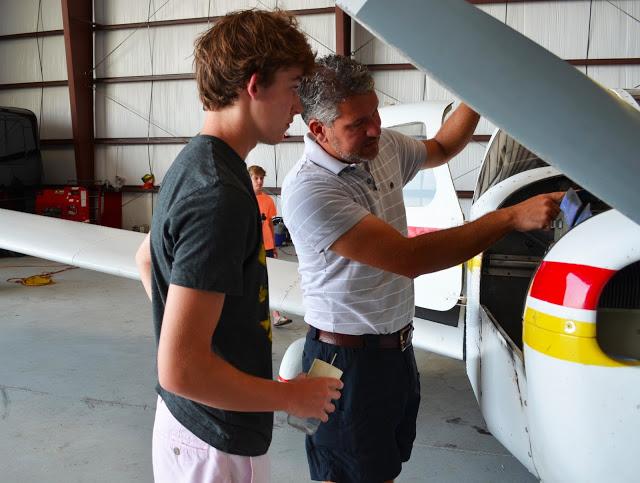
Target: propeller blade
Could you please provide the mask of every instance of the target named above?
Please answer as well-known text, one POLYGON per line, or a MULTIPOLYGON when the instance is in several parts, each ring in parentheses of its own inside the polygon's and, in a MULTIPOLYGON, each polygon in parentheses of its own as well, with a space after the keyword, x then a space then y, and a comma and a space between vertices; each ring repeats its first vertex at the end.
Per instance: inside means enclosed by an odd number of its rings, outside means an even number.
POLYGON ((386 42, 398 49, 418 66, 451 90, 473 108, 499 126, 543 159, 557 167, 574 180, 634 221, 640 223, 640 192, 635 185, 640 177, 640 112, 591 80, 569 64, 483 11, 463 0, 399 0, 391 3, 385 0, 338 0, 336 4, 386 42))

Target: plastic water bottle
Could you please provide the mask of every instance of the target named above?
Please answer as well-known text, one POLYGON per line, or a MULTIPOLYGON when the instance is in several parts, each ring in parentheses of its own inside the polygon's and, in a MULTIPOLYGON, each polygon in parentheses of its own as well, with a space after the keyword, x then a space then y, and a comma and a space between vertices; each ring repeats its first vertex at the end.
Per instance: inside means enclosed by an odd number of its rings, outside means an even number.
MULTIPOLYGON (((343 371, 333 365, 336 356, 335 354, 330 364, 319 359, 314 360, 307 374, 307 377, 329 377, 337 379, 341 378, 343 371)), ((302 418, 289 414, 287 420, 289 425, 303 432, 308 435, 311 435, 315 433, 321 423, 321 420, 316 418, 302 418)))

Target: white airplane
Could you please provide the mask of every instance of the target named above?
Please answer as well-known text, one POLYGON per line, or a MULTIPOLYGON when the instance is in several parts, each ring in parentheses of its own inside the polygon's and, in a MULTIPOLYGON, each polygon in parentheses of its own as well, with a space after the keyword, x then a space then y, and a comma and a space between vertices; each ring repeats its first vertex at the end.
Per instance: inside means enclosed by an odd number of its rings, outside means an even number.
MULTIPOLYGON (((521 141, 498 130, 489 143, 474 197, 471 219, 534 194, 581 186, 589 191, 590 210, 595 215, 567 231, 567 224, 550 232, 510 235, 467 264, 462 308, 462 266, 417 279, 414 346, 463 360, 489 431, 537 477, 545 481, 636 481, 640 468, 637 450, 640 446, 639 288, 640 276, 640 192, 635 188, 640 172, 637 154, 640 150, 640 116, 628 93, 605 91, 570 66, 463 0, 404 0, 393 4, 393 16, 384 0, 338 1, 344 10, 367 25, 454 91, 459 97, 521 141), (440 48, 442 38, 448 38, 447 49, 440 48), (445 289, 434 298, 434 286, 445 289), (450 25, 456 25, 456 35, 450 35, 450 25), (524 57, 531 68, 521 66, 524 57), (567 176, 542 160, 560 168, 567 176)), ((4 230, 0 234, 1 248, 132 278, 138 278, 133 256, 144 235, 136 233, 0 210, 4 230)), ((436 217, 455 195, 447 167, 432 172, 437 188, 428 210, 408 207, 408 221, 415 229, 451 227, 463 221, 460 213, 436 217)), ((292 313, 304 313, 295 264, 269 258, 271 306, 292 313)), ((387 127, 417 121, 425 124, 427 137, 436 130, 448 105, 398 106, 381 109, 381 117, 387 127)), ((301 347, 298 341, 288 349, 280 369, 285 380, 300 361, 301 347)))

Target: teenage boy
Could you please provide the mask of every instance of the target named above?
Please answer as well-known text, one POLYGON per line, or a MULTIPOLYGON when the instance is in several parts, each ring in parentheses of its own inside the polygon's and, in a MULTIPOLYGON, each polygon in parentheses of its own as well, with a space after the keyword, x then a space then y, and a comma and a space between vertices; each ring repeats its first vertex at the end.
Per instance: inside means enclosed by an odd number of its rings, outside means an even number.
POLYGON ((203 128, 178 155, 163 180, 149 236, 136 254, 143 284, 151 299, 157 347, 158 399, 153 437, 153 465, 155 482, 196 481, 269 482, 269 463, 266 453, 272 438, 273 410, 283 410, 302 417, 314 417, 326 421, 343 384, 336 379, 302 377, 286 384, 272 381, 271 333, 265 253, 261 235, 261 219, 244 160, 257 143, 278 144, 301 106, 297 90, 302 77, 313 68, 313 54, 294 17, 282 12, 249 11, 232 13, 220 19, 196 41, 194 59, 199 96, 206 112, 203 128))

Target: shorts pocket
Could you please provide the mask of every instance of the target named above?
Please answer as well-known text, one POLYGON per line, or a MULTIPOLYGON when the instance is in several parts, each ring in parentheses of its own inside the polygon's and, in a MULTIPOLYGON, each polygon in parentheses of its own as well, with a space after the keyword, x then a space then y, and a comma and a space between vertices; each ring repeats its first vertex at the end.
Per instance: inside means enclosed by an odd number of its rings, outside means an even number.
POLYGON ((209 445, 196 436, 179 422, 171 413, 162 400, 159 404, 154 427, 154 439, 157 439, 158 443, 163 446, 167 445, 173 454, 177 456, 186 452, 206 456, 209 449, 209 445))
POLYGON ((325 423, 321 423, 317 431, 312 437, 314 445, 332 448, 336 450, 352 452, 358 445, 358 436, 360 435, 349 414, 341 410, 336 410, 329 416, 329 420, 325 423))
POLYGON ((204 451, 208 451, 209 445, 205 442, 200 439, 188 430, 183 427, 177 430, 170 435, 170 440, 172 444, 178 444, 184 447, 190 448, 194 450, 204 451))

